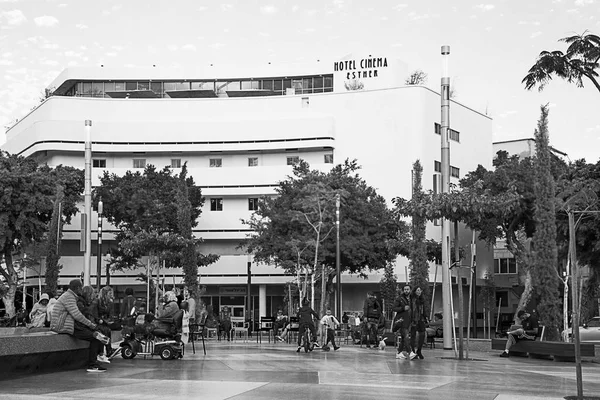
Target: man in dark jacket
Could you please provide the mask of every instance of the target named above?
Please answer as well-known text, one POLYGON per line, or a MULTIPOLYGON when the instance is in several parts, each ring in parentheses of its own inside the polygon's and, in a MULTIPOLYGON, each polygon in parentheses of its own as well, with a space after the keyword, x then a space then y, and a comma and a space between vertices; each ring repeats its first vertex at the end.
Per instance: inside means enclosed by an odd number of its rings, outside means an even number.
POLYGON ((410 285, 406 284, 403 288, 402 291, 396 299, 392 310, 396 313, 393 321, 392 330, 393 332, 397 332, 401 339, 399 342, 397 350, 396 358, 405 360, 410 352, 409 331, 411 324, 411 301, 410 297, 411 289, 410 285))
POLYGON ((301 348, 302 340, 304 333, 307 328, 311 331, 313 345, 318 348, 321 346, 317 342, 316 328, 313 320, 313 316, 318 322, 319 318, 317 313, 309 306, 309 301, 306 299, 304 299, 300 308, 297 315, 299 324, 298 345, 297 352, 299 352, 301 348))
POLYGON ((368 335, 368 339, 366 347, 371 348, 370 343, 373 343, 373 347, 377 347, 377 328, 379 324, 380 319, 382 315, 382 306, 376 298, 373 292, 368 292, 367 297, 364 303, 363 308, 363 312, 365 324, 365 330, 363 333, 363 339, 368 335))

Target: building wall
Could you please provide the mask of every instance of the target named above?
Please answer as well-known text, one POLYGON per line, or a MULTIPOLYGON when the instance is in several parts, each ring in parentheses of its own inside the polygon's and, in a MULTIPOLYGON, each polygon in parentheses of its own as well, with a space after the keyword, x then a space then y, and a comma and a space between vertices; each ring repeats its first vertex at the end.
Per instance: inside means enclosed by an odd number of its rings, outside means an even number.
MULTIPOLYGON (((61 164, 84 168, 84 120, 92 120, 93 157, 107 159, 106 170, 120 175, 132 167, 132 158, 145 158, 149 164, 160 166, 170 164, 171 158, 181 158, 207 199, 195 234, 204 238, 207 251, 223 254, 219 262, 201 270, 203 284, 245 284, 247 258, 236 247, 248 232, 240 220, 249 217, 246 198, 273 194, 275 185, 292 172, 291 166, 286 165, 286 156, 296 155, 308 161, 312 167, 327 171, 333 164, 324 164, 324 154, 334 153, 334 164, 356 158, 362 167, 360 175, 392 205, 393 197, 411 197, 411 169, 417 158, 423 166, 423 187, 426 191, 433 188, 434 161, 441 161, 440 135, 434 133, 434 124, 440 120, 440 99, 438 94, 424 87, 412 86, 387 89, 321 94, 256 98, 202 99, 121 99, 51 97, 9 131, 4 150, 25 155, 33 155, 53 166, 61 164), (223 211, 215 212, 209 210, 211 197, 223 197, 223 211), (208 161, 212 157, 223 158, 222 168, 209 168, 208 161), (259 156, 259 167, 247 167, 249 156, 259 156)), ((460 178, 480 164, 491 169, 492 151, 491 119, 454 101, 451 106, 451 128, 460 132, 460 142, 450 141, 451 165, 460 168, 460 178)), ((272 267, 264 267, 270 272, 252 279, 257 284, 277 284, 290 280, 272 267)), ((78 275, 82 267, 81 258, 74 255, 62 259, 64 277, 78 275)), ((79 219, 74 217, 72 226, 66 227, 65 240, 79 240, 79 219)), ((396 267, 396 275, 404 282, 407 260, 399 258, 396 267)), ((439 240, 441 228, 430 223, 427 230, 428 237, 439 240)), ((375 273, 362 283, 369 285, 378 283, 381 276, 375 273)), ((105 169, 94 169, 93 185, 99 185, 99 174, 105 169)), ((111 226, 105 227, 108 241, 111 237, 111 226)), ((343 282, 353 282, 355 277, 344 276, 343 282)), ((483 255, 478 262, 485 266, 486 259, 483 255)), ((451 178, 451 184, 458 184, 458 178, 451 178)), ((435 280, 432 265, 430 280, 435 280)))

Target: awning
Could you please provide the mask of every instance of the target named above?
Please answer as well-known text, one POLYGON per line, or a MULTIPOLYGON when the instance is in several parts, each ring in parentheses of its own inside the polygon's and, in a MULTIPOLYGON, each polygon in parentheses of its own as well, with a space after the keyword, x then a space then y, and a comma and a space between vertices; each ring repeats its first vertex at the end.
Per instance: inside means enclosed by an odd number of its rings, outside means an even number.
POLYGON ((157 98, 160 96, 152 90, 131 90, 129 91, 120 91, 104 92, 112 98, 157 98))
POLYGON ((172 98, 213 98, 217 96, 214 90, 208 89, 193 89, 189 90, 182 90, 164 91, 172 98))

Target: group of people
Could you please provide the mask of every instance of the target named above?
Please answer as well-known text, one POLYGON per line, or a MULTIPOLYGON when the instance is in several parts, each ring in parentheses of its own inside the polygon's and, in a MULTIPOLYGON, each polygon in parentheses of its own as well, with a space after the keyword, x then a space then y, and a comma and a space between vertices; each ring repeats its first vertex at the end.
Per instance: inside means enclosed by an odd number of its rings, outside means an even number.
POLYGON ((427 305, 424 298, 422 287, 418 286, 411 290, 411 285, 407 284, 402 287, 401 293, 397 296, 392 309, 395 314, 392 325, 392 332, 396 333, 399 337, 396 359, 425 359, 421 351, 427 335, 426 328, 428 324, 428 318, 427 305))

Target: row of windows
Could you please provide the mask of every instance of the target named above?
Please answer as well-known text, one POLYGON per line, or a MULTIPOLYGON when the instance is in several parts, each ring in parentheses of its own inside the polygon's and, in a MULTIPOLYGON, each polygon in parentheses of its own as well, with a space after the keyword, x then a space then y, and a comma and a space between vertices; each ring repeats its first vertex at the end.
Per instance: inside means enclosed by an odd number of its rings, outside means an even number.
POLYGON ((498 258, 494 260, 494 274, 517 274, 517 264, 515 258, 498 258))
MULTIPOLYGON (((452 129, 449 129, 449 140, 454 140, 452 141, 460 142, 460 132, 457 131, 452 129)), ((437 134, 441 134, 441 125, 438 123, 434 123, 434 132, 437 134)))
MULTIPOLYGON (((210 211, 223 211, 223 198, 211 198, 210 201, 210 211)), ((248 210, 251 211, 257 211, 258 209, 259 198, 248 198, 248 210)))
MULTIPOLYGON (((450 175, 451 177, 460 178, 460 169, 456 167, 452 166, 450 166, 450 175)), ((441 162, 437 161, 434 161, 434 168, 435 172, 441 173, 441 162)))
MULTIPOLYGON (((223 162, 222 158, 209 158, 209 167, 214 168, 219 168, 223 166, 223 162)), ((106 159, 92 159, 92 168, 106 168, 106 159)), ((146 167, 146 159, 133 159, 133 168, 137 169, 146 167)), ((287 165, 294 165, 300 161, 300 156, 287 156, 287 165)), ((248 167, 254 167, 258 166, 258 157, 248 157, 248 167)), ((171 159, 171 168, 181 168, 182 163, 182 159, 171 159)), ((333 164, 333 154, 324 154, 324 163, 333 164)))
POLYGON ((320 93, 333 91, 333 75, 320 75, 318 76, 302 76, 291 78, 286 77, 228 81, 203 80, 193 81, 139 81, 103 82, 79 82, 64 94, 68 96, 93 97, 110 97, 106 92, 150 91, 160 98, 170 98, 168 92, 175 91, 200 90, 211 90, 216 95, 226 95, 228 91, 261 90, 269 91, 276 95, 284 95, 288 89, 294 89, 296 94, 320 93))

